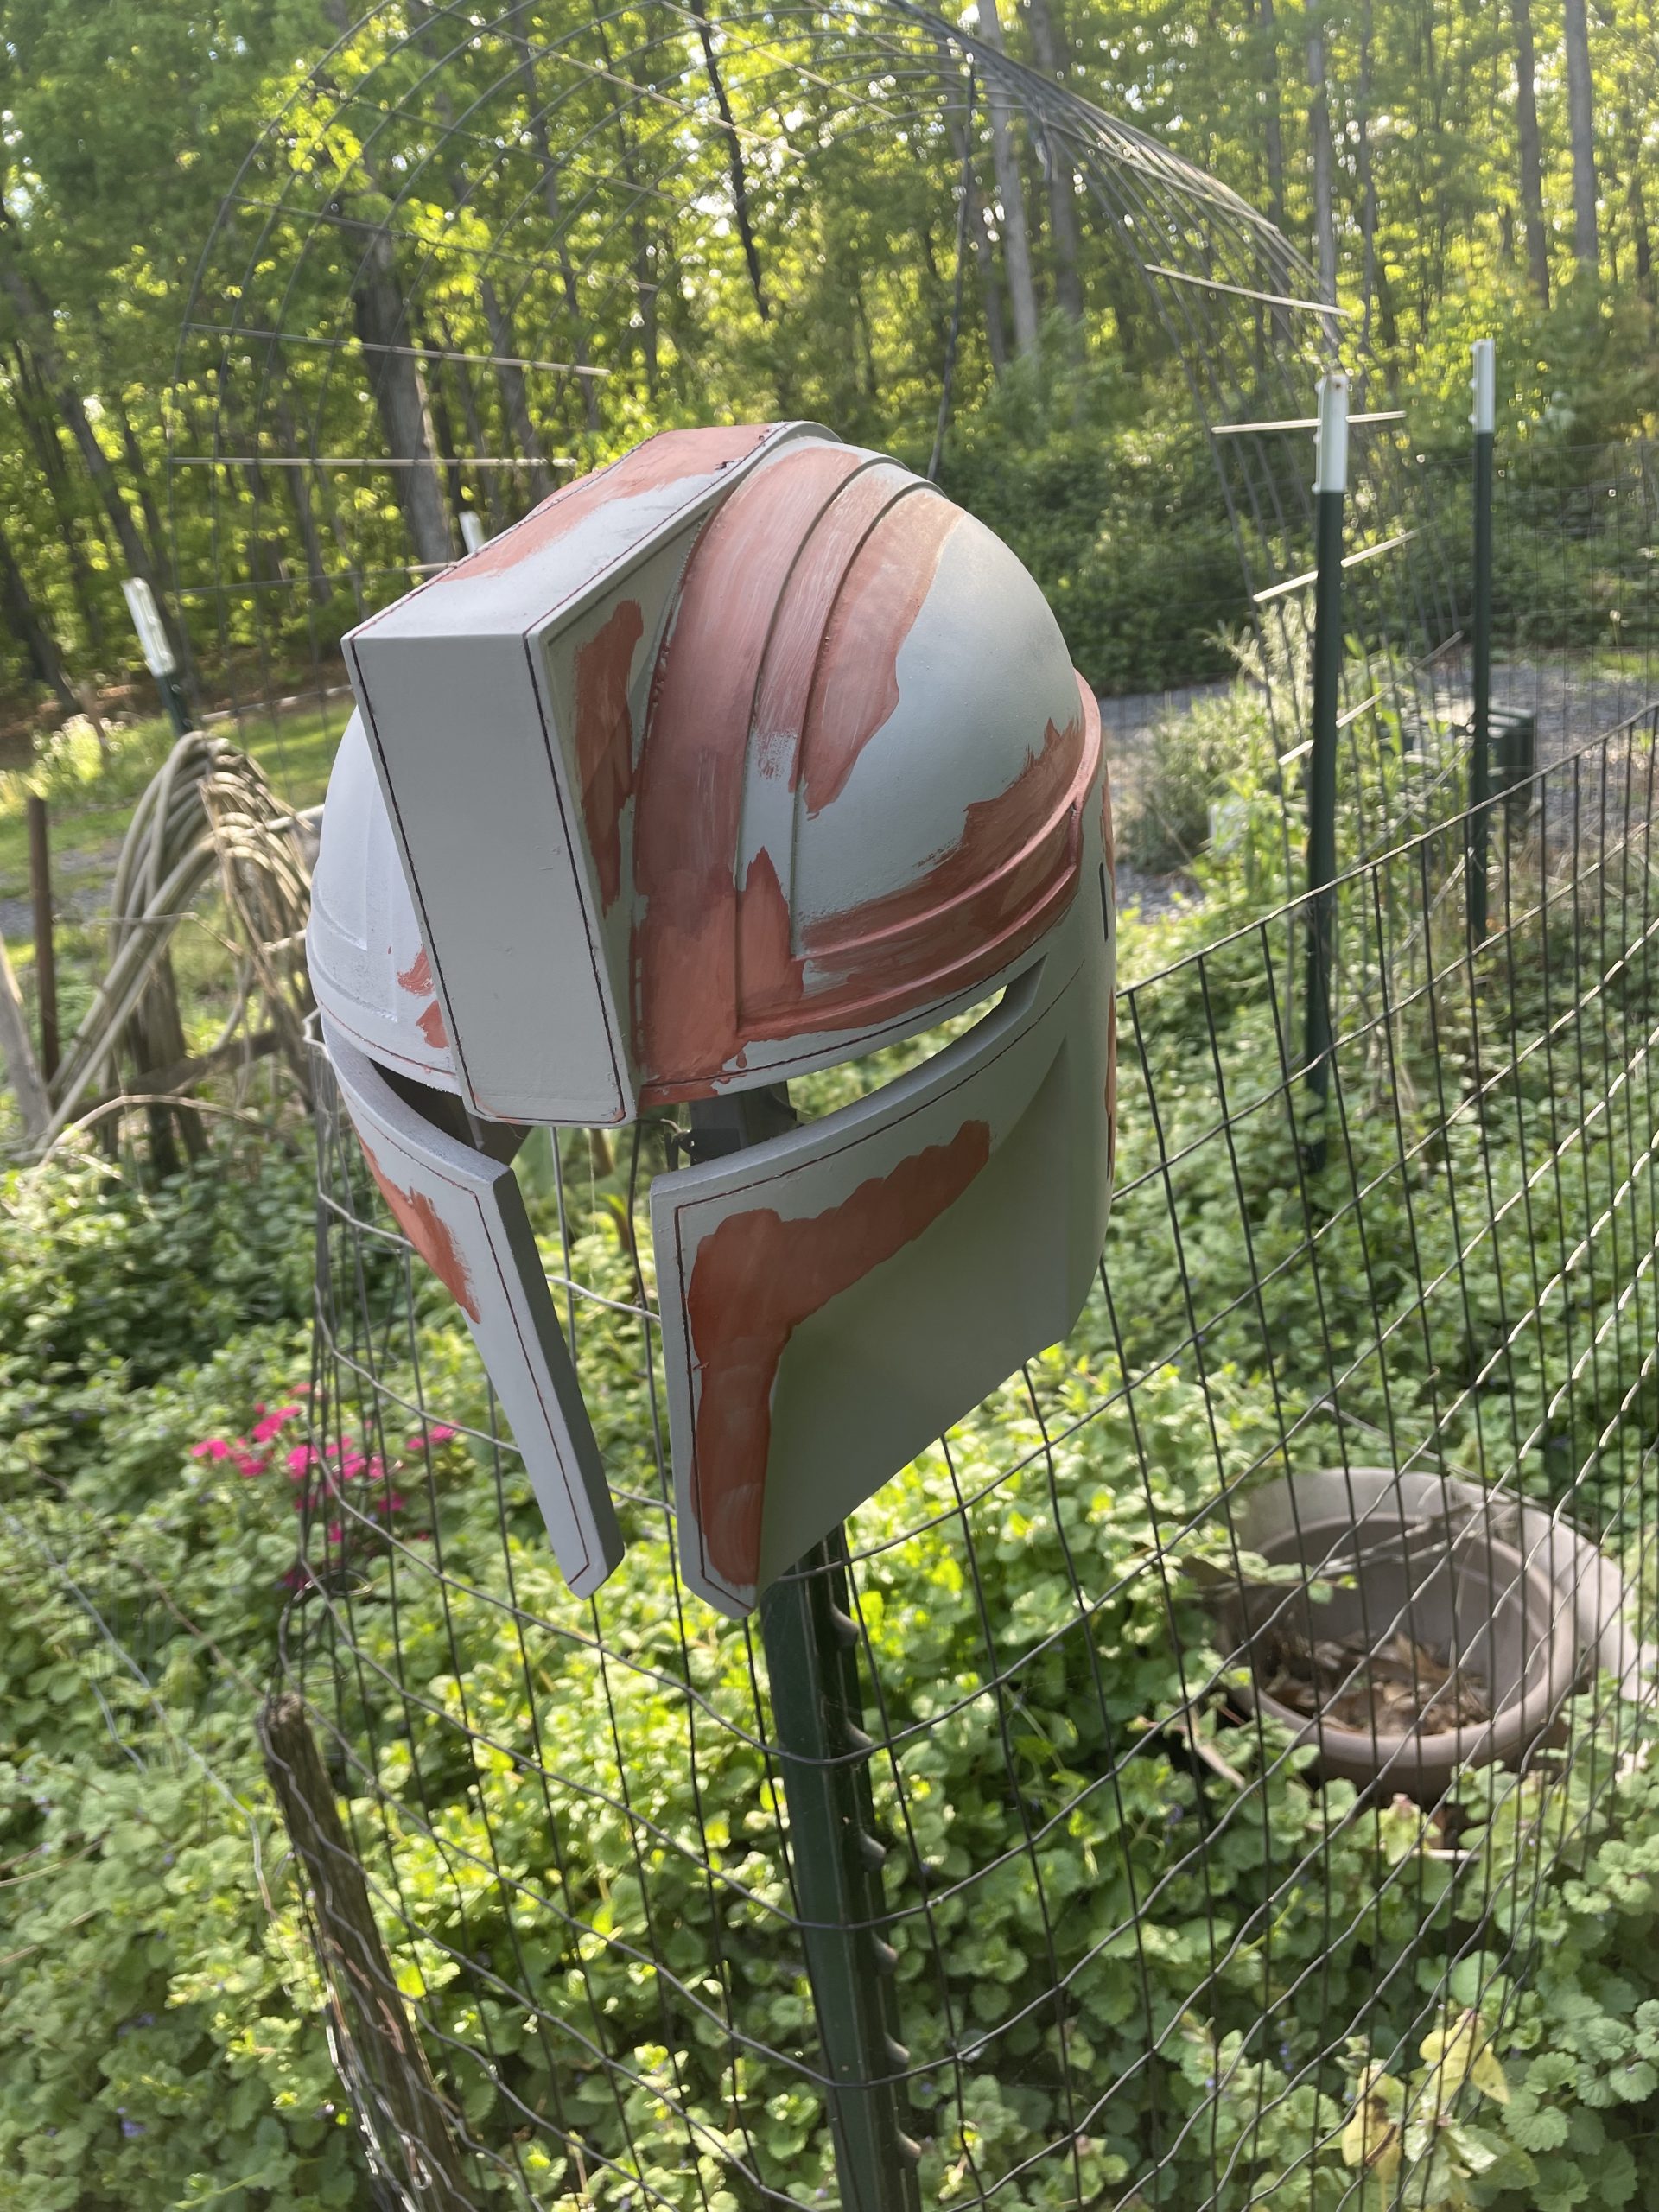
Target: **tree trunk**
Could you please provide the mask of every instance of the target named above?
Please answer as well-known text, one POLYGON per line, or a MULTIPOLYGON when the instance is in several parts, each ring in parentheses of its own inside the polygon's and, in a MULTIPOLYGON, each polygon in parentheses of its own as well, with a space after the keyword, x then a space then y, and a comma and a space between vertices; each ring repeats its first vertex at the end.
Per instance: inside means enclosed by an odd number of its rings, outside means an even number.
POLYGON ((1262 35, 1264 119, 1264 147, 1268 179, 1269 217, 1281 235, 1286 232, 1285 166, 1274 0, 1258 0, 1262 35))
MULTIPOLYGON (((658 376, 658 283, 656 277, 656 250, 645 214, 645 193, 639 183, 633 145, 620 101, 613 109, 623 174, 630 193, 628 219, 633 260, 635 289, 639 299, 647 397, 655 397, 658 376)), ((601 0, 592 0, 592 13, 606 67, 617 73, 601 0)), ((626 57, 626 77, 643 98, 645 82, 641 73, 639 49, 636 47, 626 57)))
MULTIPOLYGON (((457 358, 466 349, 459 345, 454 330, 446 317, 439 317, 439 330, 454 372, 454 382, 459 392, 463 428, 471 455, 477 460, 491 455, 492 446, 479 410, 477 385, 474 377, 475 364, 457 358)), ((505 472, 499 469, 480 468, 479 492, 484 502, 492 536, 498 533, 508 519, 499 506, 505 472)))
POLYGON ((1314 238, 1322 300, 1336 303, 1337 260, 1334 200, 1334 164, 1323 27, 1317 25, 1309 31, 1307 41, 1307 70, 1310 90, 1310 133, 1313 150, 1314 238))
MULTIPOLYGON (((1044 140, 1048 176, 1051 231, 1055 262, 1055 297, 1061 309, 1073 322, 1081 322, 1084 308, 1079 266, 1079 230, 1076 203, 1074 168, 1065 141, 1059 134, 1047 133, 1044 140)), ((1058 82, 1065 83, 1070 61, 1048 0, 1027 0, 1033 47, 1039 69, 1058 82)))
MULTIPOLYGON (((519 78, 524 89, 527 119, 541 165, 542 199, 553 232, 555 252, 569 321, 571 356, 578 372, 590 365, 578 284, 571 256, 559 190, 558 170, 548 128, 545 106, 539 97, 531 41, 516 16, 508 34, 519 56, 519 78)), ((585 426, 589 434, 598 430, 600 420, 594 378, 577 374, 585 426)))
POLYGON ((1651 303, 1654 298, 1651 243, 1642 176, 1641 129, 1633 112, 1626 106, 1623 117, 1628 169, 1627 203, 1630 220, 1637 286, 1641 295, 1651 303))
POLYGON ((0 290, 10 301, 54 402, 77 448, 112 526, 130 575, 149 583, 168 634, 181 665, 187 658, 183 637, 165 601, 154 566, 111 464, 99 444, 80 394, 73 381, 58 342, 51 308, 34 276, 18 255, 15 226, 0 205, 0 290))
POLYGON ((487 274, 480 280, 480 296, 505 419, 518 453, 531 465, 524 474, 534 504, 547 497, 553 486, 543 448, 531 415, 524 372, 517 365, 513 334, 493 280, 487 274))
POLYGON ((1548 306, 1550 294, 1549 259, 1543 208, 1541 141, 1537 111, 1535 58, 1529 0, 1511 0, 1516 42, 1516 111, 1520 193, 1530 282, 1542 305, 1548 306))
POLYGON ((312 1929, 356 2113, 394 2185, 397 2202, 441 2212, 470 2212, 480 2196, 454 2132, 461 2121, 434 2077, 419 2031, 385 1947, 365 1874, 344 1822, 302 1700, 290 1691, 270 1697, 257 1723, 264 1765, 298 1866, 309 1892, 312 1929))
POLYGON ((442 463, 443 475, 450 514, 459 529, 459 518, 466 509, 461 461, 449 406, 444 346, 428 334, 422 339, 426 365, 426 378, 435 445, 442 463))
POLYGON ((0 935, 0 1069, 10 1083, 26 1141, 36 1145, 43 1136, 50 1117, 50 1106, 35 1051, 22 1000, 6 949, 3 935, 0 935))
POLYGON ((120 439, 123 455, 140 509, 144 531, 154 563, 162 564, 165 558, 165 533, 150 488, 148 468, 136 435, 116 372, 111 368, 100 327, 100 397, 104 409, 113 422, 120 439))
POLYGON ((18 378, 13 397, 49 493, 56 522, 58 539, 67 556, 76 605, 92 655, 100 661, 105 652, 106 635, 92 571, 81 537, 86 517, 74 499, 63 447, 61 424, 31 356, 20 340, 13 339, 11 352, 18 378))
POLYGON ((1363 320, 1361 342, 1362 359, 1370 354, 1376 270, 1377 194, 1369 136, 1373 23, 1372 0, 1362 0, 1358 71, 1357 88, 1357 170, 1361 198, 1363 320))
POLYGON ((0 607, 3 608, 6 625, 24 652, 30 671, 36 681, 52 689, 67 716, 80 712, 79 702, 67 677, 54 639, 30 595, 25 578, 3 531, 0 527, 0 607))
MULTIPOLYGON (((533 501, 544 496, 550 486, 543 453, 529 416, 523 370, 510 359, 498 359, 495 365, 509 435, 532 465, 529 473, 533 501)), ((480 277, 480 298, 493 355, 511 356, 516 352, 493 281, 486 269, 480 277)), ((465 510, 460 472, 454 465, 454 441, 448 430, 442 399, 441 371, 433 360, 433 421, 439 442, 449 462, 450 500, 458 520, 465 510)), ((454 146, 456 130, 454 107, 440 70, 454 52, 429 41, 434 67, 434 102, 448 152, 454 146)), ((467 364, 460 364, 463 398, 473 454, 480 456, 486 450, 467 364)), ((501 472, 485 472, 486 500, 493 533, 503 526, 501 472)), ((460 163, 447 163, 451 198, 458 207, 469 199, 468 181, 460 163)), ((425 32, 439 29, 438 19, 428 0, 409 0, 413 22, 425 32)), ((440 317, 445 344, 452 354, 456 352, 452 334, 440 317)), ((527 47, 522 40, 519 43, 522 70, 527 47)), ((514 512, 522 512, 522 502, 514 501, 514 512)))
POLYGON ((722 79, 704 0, 687 0, 696 20, 704 60, 727 139, 728 166, 736 223, 757 308, 763 321, 769 319, 771 310, 764 289, 750 212, 746 168, 741 146, 722 79))
MULTIPOLYGON (((993 161, 1002 210, 1003 245, 1017 353, 1025 357, 1037 347, 1039 327, 1022 186, 1013 130, 1013 108, 1005 92, 993 80, 988 87, 993 161)), ((1005 48, 996 0, 981 0, 978 14, 980 33, 987 43, 1000 53, 1005 48)))
POLYGON ((1598 216, 1593 137, 1593 94, 1586 0, 1564 0, 1564 28, 1573 197, 1575 257, 1580 269, 1593 276, 1598 267, 1598 216))
POLYGON ((292 501, 306 557, 308 594, 314 604, 325 604, 330 595, 324 552, 314 509, 309 467, 301 451, 297 427, 286 391, 278 385, 274 395, 273 412, 284 456, 295 464, 283 471, 292 501))
POLYGON ((364 347, 375 404, 391 454, 397 461, 395 493, 408 525, 416 563, 430 567, 446 563, 454 556, 448 521, 434 458, 435 443, 427 391, 419 360, 410 350, 415 343, 410 320, 396 271, 391 241, 385 229, 372 229, 353 281, 352 295, 356 332, 364 347))
POLYGON ((1001 295, 991 241, 987 230, 987 211, 975 176, 966 123, 954 110, 949 113, 949 124, 961 173, 967 178, 970 198, 968 228, 973 246, 981 287, 988 354, 995 378, 1000 382, 1007 367, 1007 352, 1001 295))

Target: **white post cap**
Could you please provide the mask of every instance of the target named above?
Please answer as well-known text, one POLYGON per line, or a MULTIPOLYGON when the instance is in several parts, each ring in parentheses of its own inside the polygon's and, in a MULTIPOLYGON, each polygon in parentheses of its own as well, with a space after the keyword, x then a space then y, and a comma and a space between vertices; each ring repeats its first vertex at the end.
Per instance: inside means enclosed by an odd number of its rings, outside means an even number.
POLYGON ((1472 387, 1474 397, 1474 411, 1470 420, 1477 435, 1494 433, 1496 409, 1495 391, 1495 343, 1491 338, 1474 340, 1472 387))
POLYGON ((1332 371, 1320 379, 1319 386, 1319 417, 1314 493, 1345 493, 1347 474, 1349 380, 1346 372, 1332 371))
POLYGON ((143 578, 123 579, 122 588, 149 672, 160 679, 177 671, 177 662, 149 583, 143 578))

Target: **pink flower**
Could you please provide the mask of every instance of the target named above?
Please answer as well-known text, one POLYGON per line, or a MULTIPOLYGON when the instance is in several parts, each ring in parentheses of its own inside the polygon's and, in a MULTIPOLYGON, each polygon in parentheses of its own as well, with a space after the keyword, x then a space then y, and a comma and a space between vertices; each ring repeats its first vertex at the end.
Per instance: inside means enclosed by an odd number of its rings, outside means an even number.
POLYGON ((190 1456, 195 1459, 211 1458, 218 1461, 230 1457, 232 1446, 221 1439, 210 1439, 198 1443, 191 1447, 190 1456))
POLYGON ((345 1533, 343 1524, 337 1520, 328 1524, 326 1532, 327 1542, 332 1546, 343 1544, 345 1533))
POLYGON ((289 1405, 266 1415, 257 1422, 251 1433, 252 1440, 257 1443, 266 1443, 276 1436, 287 1421, 297 1416, 301 1409, 296 1405, 289 1405))
POLYGON ((300 1480, 308 1470, 316 1456, 312 1447, 307 1445, 301 1445, 291 1448, 286 1456, 285 1463, 290 1479, 300 1480))
POLYGON ((435 1445, 445 1443, 454 1439, 459 1432, 453 1426, 446 1424, 436 1424, 429 1427, 428 1433, 429 1441, 435 1445))
POLYGON ((371 1510, 374 1512, 389 1516, 404 1510, 407 1502, 401 1494, 392 1491, 389 1491, 382 1497, 372 1501, 371 1510))
POLYGON ((244 1449, 238 1449, 232 1454, 239 1472, 245 1479, 252 1479, 266 1471, 269 1462, 244 1449))
POLYGON ((353 1452, 350 1456, 343 1459, 339 1471, 342 1479, 350 1480, 360 1476, 370 1463, 360 1452, 353 1452))

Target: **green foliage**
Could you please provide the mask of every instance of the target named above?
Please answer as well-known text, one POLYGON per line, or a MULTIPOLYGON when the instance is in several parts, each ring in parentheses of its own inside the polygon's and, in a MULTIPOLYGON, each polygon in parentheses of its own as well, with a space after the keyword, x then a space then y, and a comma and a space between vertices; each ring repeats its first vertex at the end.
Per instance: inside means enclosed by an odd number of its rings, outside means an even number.
POLYGON ((1081 673, 1102 692, 1131 692, 1189 682, 1231 667, 1220 631, 1242 620, 1247 610, 1236 548, 1218 496, 1213 461, 1190 420, 1182 389, 1128 379, 1109 358, 1084 366, 1073 362, 1061 332, 1051 323, 1041 358, 1020 364, 957 423, 942 479, 944 487, 1011 544, 1044 588, 1081 673))
POLYGON ((66 1161, 0 1190, 0 2193, 15 2212, 153 2212, 211 2204, 234 2212, 296 2212, 363 2202, 360 2164, 329 2056, 307 1951, 294 1920, 272 1921, 270 1904, 292 1895, 283 1839, 266 1801, 251 1724, 267 1673, 295 1538, 286 1484, 251 1484, 230 1460, 191 1454, 202 1435, 290 1380, 303 1361, 309 1265, 308 1162, 232 1147, 149 1195, 105 1180, 98 1164, 66 1161))
MULTIPOLYGON (((1179 2197, 1332 2212, 1351 2189, 1453 2212, 1636 2202, 1640 2139, 1659 2110, 1659 1974, 1649 1974, 1659 1850, 1648 1720, 1604 1692, 1567 1716, 1565 1756, 1464 1796, 1458 1845, 1406 1801, 1366 1808, 1267 1731, 1228 1728, 1188 1694, 1221 1663, 1205 1590, 1236 1570, 1224 1529, 1200 1509, 1281 1453, 1284 1404, 1302 1407, 1291 1464, 1335 1459, 1321 1284, 1364 1282, 1388 1351, 1343 1384, 1350 1421, 1438 1442, 1449 1465, 1491 1471, 1527 1435, 1516 1475, 1538 1496, 1600 1510, 1622 1539, 1623 1437, 1659 1414, 1618 1363, 1581 1358, 1583 1316, 1609 1307, 1653 1224, 1626 1118, 1593 1116, 1573 1144, 1575 1173, 1529 1180, 1541 1123, 1583 1118, 1596 1077, 1528 1047, 1572 1002, 1578 912, 1565 896, 1497 988, 1464 992, 1457 969, 1395 1025, 1392 1058, 1353 1071, 1345 1142, 1316 1185, 1320 1276, 1307 1268, 1306 1171, 1274 1086, 1278 1048, 1253 931, 1143 991, 1123 1052, 1116 1253, 1135 1253, 1134 1282, 996 1397, 864 1510, 860 1602, 899 1757, 874 1774, 889 1867, 926 2200, 949 2206, 1033 2157, 1068 2126, 1068 2083, 1115 2084, 1072 2162, 1040 2158, 1001 2194, 1019 2212, 1121 2204, 1160 2155, 1179 2197), (1516 1351, 1516 1294, 1541 1251, 1579 1252, 1575 1300, 1541 1299, 1516 1351), (1189 1331, 1187 1284, 1203 1299, 1205 1383, 1167 1357, 1189 1331), (1497 1224, 1472 1241, 1449 1195, 1481 1188, 1497 1224), (1630 1224, 1616 1244, 1594 1229, 1610 1192, 1630 1224), (1325 2049, 1329 2020, 1362 2024, 1347 2055, 1325 2049), (1156 1167, 1174 1160, 1178 1249, 1156 1167)), ((326 1458, 290 1443, 310 1281, 308 1160, 232 1150, 150 1195, 79 1159, 10 1183, 0 1235, 0 1509, 10 1541, 0 1728, 1 1947, 22 1954, 0 1999, 0 2149, 21 2173, 19 2209, 346 2201, 357 2183, 327 2068, 302 1922, 252 1754, 251 1719, 292 1586, 296 1503, 311 1506, 308 1574, 351 1597, 349 1666, 336 1614, 296 1601, 347 1744, 375 1745, 372 1810, 418 1802, 421 1820, 360 1822, 373 1873, 396 1877, 397 1970, 435 2020, 442 2077, 479 2140, 504 2151, 527 2111, 580 2129, 587 2180, 543 2131, 524 2150, 541 2202, 625 2209, 640 2183, 689 2211, 721 2188, 735 2098, 762 2158, 803 2192, 833 2185, 823 2112, 788 2064, 747 2050, 639 1961, 652 1953, 760 2040, 811 2063, 810 2005, 783 1879, 779 1808, 754 1744, 750 1647, 705 1613, 679 1617, 656 1510, 653 1421, 628 1323, 639 1238, 613 1154, 573 1138, 563 1163, 573 1243, 566 1261, 544 1166, 525 1175, 549 1261, 612 1303, 584 1311, 582 1367, 631 1544, 603 1599, 604 1649, 550 1563, 532 1500, 446 1429, 326 1458), (537 1992, 543 2024, 461 1965, 488 1954, 537 1992), (594 2023, 639 2079, 621 2097, 580 2041, 594 2023)), ((1258 912, 1278 818, 1267 728, 1245 717, 1229 849, 1204 857, 1205 934, 1258 912)), ((487 1419, 484 1377, 440 1285, 416 1269, 416 1348, 427 1399, 467 1424, 487 1419)), ((1632 965, 1598 1007, 1598 1066, 1621 1067, 1653 1026, 1652 977, 1632 965)), ((893 1071, 915 1045, 801 1085, 817 1111, 893 1071)), ((1358 903, 1341 913, 1349 990, 1382 988, 1358 903)), ((1126 930, 1125 966, 1180 949, 1198 923, 1126 930)), ((402 1275, 384 1253, 361 1283, 366 1318, 385 1319, 402 1275)), ((517 2203, 505 2166, 482 2184, 517 2203)))

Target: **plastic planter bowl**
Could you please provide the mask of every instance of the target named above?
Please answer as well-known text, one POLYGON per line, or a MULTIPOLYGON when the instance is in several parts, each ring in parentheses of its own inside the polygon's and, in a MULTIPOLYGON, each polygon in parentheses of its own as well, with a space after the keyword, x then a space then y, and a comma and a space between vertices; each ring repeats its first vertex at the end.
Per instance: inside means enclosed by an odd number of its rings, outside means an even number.
POLYGON ((1239 1540, 1275 1565, 1293 1564, 1331 1586, 1328 1599, 1315 1599, 1304 1583, 1248 1585, 1228 1607, 1254 1674, 1239 1694, 1247 1707, 1285 1724, 1298 1742, 1316 1744, 1322 1774, 1431 1802, 1443 1795, 1459 1769, 1518 1761, 1546 1730, 1591 1657, 1622 1674, 1643 1661, 1618 1626, 1624 1593, 1618 1575, 1586 1541, 1540 1512, 1463 1482, 1373 1469, 1297 1477, 1255 1494, 1238 1511, 1239 1540), (1484 1688, 1491 1717, 1458 1727, 1430 1703, 1421 1721, 1397 1729, 1346 1725, 1296 1710, 1261 1687, 1274 1630, 1312 1642, 1361 1637, 1374 1649, 1400 1634, 1441 1658, 1455 1655, 1462 1675, 1484 1688))

